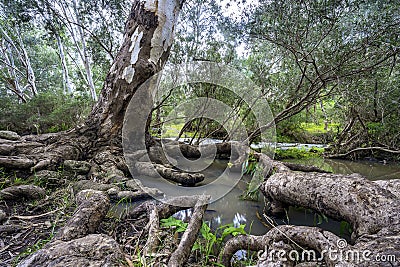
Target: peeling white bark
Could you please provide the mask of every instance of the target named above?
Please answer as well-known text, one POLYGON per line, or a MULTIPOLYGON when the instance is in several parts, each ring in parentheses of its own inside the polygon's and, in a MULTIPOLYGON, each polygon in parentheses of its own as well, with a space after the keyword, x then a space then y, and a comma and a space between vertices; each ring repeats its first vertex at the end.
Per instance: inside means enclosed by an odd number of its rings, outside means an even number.
POLYGON ((141 48, 140 45, 141 40, 143 36, 143 32, 138 33, 138 26, 131 37, 131 39, 132 43, 129 49, 129 52, 131 52, 131 58, 130 62, 132 65, 136 63, 138 59, 139 53, 141 48))
POLYGON ((57 32, 55 35, 57 43, 59 50, 59 54, 61 62, 63 78, 64 83, 63 84, 65 89, 64 92, 70 94, 72 94, 73 90, 73 86, 69 79, 69 75, 68 68, 64 52, 64 50, 61 38, 59 34, 57 32))
POLYGON ((148 0, 144 2, 144 4, 146 10, 156 13, 158 17, 158 26, 155 31, 152 38, 151 43, 151 48, 149 62, 158 65, 161 57, 164 52, 172 45, 174 28, 175 24, 176 24, 180 8, 180 1, 174 0, 148 0))
POLYGON ((134 76, 135 71, 133 67, 131 66, 133 65, 131 65, 127 66, 124 70, 122 75, 122 79, 124 79, 129 85, 132 81, 134 76))

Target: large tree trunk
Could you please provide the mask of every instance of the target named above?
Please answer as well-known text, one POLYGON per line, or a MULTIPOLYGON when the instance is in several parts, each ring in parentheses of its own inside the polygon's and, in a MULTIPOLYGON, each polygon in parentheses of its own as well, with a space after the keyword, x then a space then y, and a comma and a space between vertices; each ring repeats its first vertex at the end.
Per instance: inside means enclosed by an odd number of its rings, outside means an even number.
POLYGON ((183 0, 170 0, 152 1, 135 1, 132 7, 126 26, 123 43, 108 74, 98 102, 93 109, 86 122, 86 126, 88 130, 95 131, 97 142, 97 146, 112 145, 120 145, 121 133, 124 116, 128 105, 132 97, 140 85, 141 85, 153 75, 162 69, 169 55, 173 39, 173 32, 183 0))
MULTIPOLYGON (((106 78, 99 100, 83 125, 66 133, 62 133, 51 138, 33 137, 25 138, 17 143, 7 144, 13 148, 7 150, 6 156, 15 156, 23 154, 27 156, 12 158, 12 162, 25 162, 27 157, 32 170, 39 170, 58 163, 68 159, 92 159, 106 170, 111 167, 103 162, 112 160, 111 165, 116 165, 115 161, 122 161, 122 149, 121 138, 123 121, 128 104, 138 88, 156 73, 162 69, 168 58, 173 39, 173 33, 183 0, 142 1, 136 0, 133 4, 126 25, 123 43, 116 57, 106 78), (114 161, 115 151, 120 158, 114 161), (34 145, 29 142, 35 141, 34 145)), ((0 165, 9 164, 11 158, 0 158, 0 165)), ((127 169, 120 166, 115 169, 127 169)))

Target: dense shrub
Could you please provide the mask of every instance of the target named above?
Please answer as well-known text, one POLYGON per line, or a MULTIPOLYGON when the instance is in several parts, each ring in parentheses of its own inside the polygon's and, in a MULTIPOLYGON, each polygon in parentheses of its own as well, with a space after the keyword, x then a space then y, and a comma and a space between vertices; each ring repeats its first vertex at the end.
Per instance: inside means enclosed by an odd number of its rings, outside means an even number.
POLYGON ((89 99, 81 96, 73 97, 61 94, 49 93, 42 93, 25 103, 18 103, 14 98, 4 97, 0 103, 0 130, 9 130, 17 132, 20 134, 36 134, 61 131, 74 127, 84 119, 90 109, 91 103, 89 99))

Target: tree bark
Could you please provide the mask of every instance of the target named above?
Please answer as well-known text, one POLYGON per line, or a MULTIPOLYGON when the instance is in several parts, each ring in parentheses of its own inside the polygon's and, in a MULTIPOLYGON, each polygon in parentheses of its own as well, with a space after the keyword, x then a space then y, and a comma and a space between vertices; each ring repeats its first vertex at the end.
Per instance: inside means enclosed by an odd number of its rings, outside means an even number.
POLYGON ((207 204, 210 198, 209 196, 201 196, 198 200, 197 204, 195 205, 194 210, 189 223, 183 235, 176 251, 172 254, 170 260, 169 258, 168 266, 175 267, 180 267, 184 265, 187 261, 190 255, 193 246, 196 240, 201 227, 202 223, 203 216, 207 208, 208 204, 207 204))
MULTIPOLYGON (((307 173, 293 172, 280 163, 275 162, 275 167, 266 177, 270 176, 260 187, 267 200, 266 212, 273 213, 280 213, 285 206, 298 206, 311 209, 335 219, 348 221, 352 228, 351 244, 338 248, 339 237, 331 233, 315 227, 293 226, 279 226, 271 230, 263 236, 257 236, 236 237, 228 242, 221 255, 221 263, 230 264, 231 257, 238 249, 263 250, 267 251, 277 247, 281 247, 287 254, 292 250, 306 249, 313 249, 317 254, 329 249, 340 249, 345 253, 355 252, 361 255, 365 251, 370 251, 372 256, 383 255, 392 255, 397 261, 377 262, 349 258, 343 259, 333 259, 326 256, 322 260, 329 266, 397 266, 400 259, 400 213, 399 184, 397 180, 383 181, 370 181, 358 174, 346 175, 311 172, 307 173)), ((261 266, 280 266, 281 261, 274 258, 265 257, 257 263, 261 266)), ((268 165, 273 163, 264 156, 257 155, 268 165)), ((298 262, 288 261, 285 266, 295 266, 298 262)))
POLYGON ((55 33, 55 38, 56 36, 57 43, 59 50, 59 54, 61 62, 62 69, 63 75, 64 88, 65 88, 64 92, 68 94, 72 94, 73 91, 72 86, 72 85, 69 79, 69 75, 68 68, 65 56, 64 49, 60 35, 57 33, 55 33))
POLYGON ((97 146, 112 145, 120 146, 121 140, 122 125, 126 109, 132 97, 140 86, 156 73, 162 69, 169 55, 173 39, 173 33, 178 15, 183 1, 179 0, 166 1, 168 0, 154 1, 149 0, 144 2, 140 1, 134 1, 126 26, 123 43, 114 61, 108 74, 98 102, 93 109, 86 122, 86 129, 93 130, 94 128, 97 141, 97 146))

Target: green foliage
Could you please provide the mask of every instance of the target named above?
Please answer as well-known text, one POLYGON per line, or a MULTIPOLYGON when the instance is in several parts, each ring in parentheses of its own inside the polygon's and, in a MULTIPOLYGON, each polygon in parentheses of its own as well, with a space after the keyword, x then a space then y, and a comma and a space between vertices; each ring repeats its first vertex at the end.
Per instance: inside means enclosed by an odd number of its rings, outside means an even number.
POLYGON ((340 236, 346 236, 344 235, 350 236, 352 232, 352 228, 350 224, 346 221, 341 221, 340 224, 340 236))
POLYGON ((177 233, 183 232, 186 230, 188 223, 186 223, 181 220, 175 218, 171 216, 172 217, 170 217, 166 219, 161 219, 160 222, 160 226, 164 228, 174 228, 177 233))
POLYGON ((6 187, 7 184, 10 183, 11 175, 5 172, 4 168, 2 167, 0 167, 0 190, 6 187))
POLYGON ((328 217, 326 215, 318 213, 314 213, 314 226, 320 225, 324 222, 322 221, 328 222, 328 217))
POLYGON ((259 197, 259 187, 264 180, 264 170, 252 156, 250 155, 249 159, 244 162, 242 166, 242 174, 246 175, 251 175, 252 179, 251 180, 247 185, 247 186, 246 190, 241 197, 242 200, 245 200, 258 201, 259 197))
POLYGON ((301 123, 301 129, 311 134, 316 134, 327 133, 328 131, 336 129, 339 125, 339 123, 329 123, 327 129, 325 129, 325 125, 322 123, 308 123, 305 122, 301 123))
POLYGON ((276 149, 275 154, 275 158, 279 160, 288 159, 305 159, 309 158, 322 157, 324 150, 323 148, 318 148, 314 147, 309 150, 308 150, 304 148, 296 148, 280 149, 276 149))
POLYGON ((0 104, 0 129, 5 130, 10 130, 15 131, 21 134, 28 134, 32 133, 36 134, 61 131, 66 130, 75 126, 83 120, 89 110, 91 103, 87 98, 76 97, 74 98, 65 96, 61 94, 50 93, 42 93, 27 103, 17 104, 15 100, 10 98, 3 98, 0 104))
MULTIPOLYGON (((241 234, 247 234, 245 230, 246 225, 239 225, 239 227, 234 227, 233 224, 229 224, 223 225, 217 228, 217 229, 214 233, 207 223, 203 221, 200 231, 200 235, 196 241, 192 249, 193 252, 199 252, 203 266, 209 266, 209 264, 216 265, 217 254, 223 246, 225 239, 229 236, 235 236, 241 234)), ((160 226, 164 228, 172 228, 176 233, 180 233, 184 232, 187 228, 188 224, 182 221, 171 216, 169 218, 160 220, 160 226)))
POLYGON ((210 226, 204 221, 200 230, 201 238, 197 240, 192 250, 199 250, 201 255, 204 257, 204 264, 210 264, 210 263, 214 264, 217 256, 218 251, 222 248, 225 238, 231 235, 234 236, 241 234, 247 234, 244 229, 246 225, 241 225, 237 228, 232 225, 234 224, 229 224, 218 227, 215 233, 212 232, 210 226))

